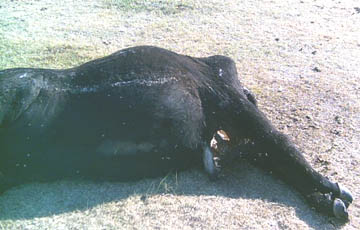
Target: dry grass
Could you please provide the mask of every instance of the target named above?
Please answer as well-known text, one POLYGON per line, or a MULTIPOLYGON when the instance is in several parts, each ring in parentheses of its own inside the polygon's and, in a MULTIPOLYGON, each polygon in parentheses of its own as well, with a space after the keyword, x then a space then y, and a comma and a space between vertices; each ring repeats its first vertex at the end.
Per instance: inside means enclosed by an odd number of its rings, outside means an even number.
POLYGON ((235 169, 229 170, 225 179, 215 183, 209 182, 204 174, 197 170, 174 174, 164 178, 151 179, 130 183, 94 183, 79 181, 64 181, 48 184, 29 184, 10 190, 0 197, 0 229, 337 229, 360 229, 360 155, 360 84, 358 70, 360 55, 360 15, 355 8, 360 6, 357 0, 331 1, 296 0, 282 1, 260 0, 230 1, 210 0, 206 1, 194 0, 133 0, 56 1, 52 0, 1 0, 0 5, 0 68, 31 67, 65 68, 108 54, 122 48, 144 44, 155 45, 193 56, 204 56, 219 54, 230 56, 236 61, 239 74, 243 83, 257 94, 260 106, 279 129, 288 134, 306 153, 306 157, 315 168, 336 181, 340 181, 353 191, 356 200, 350 209, 351 221, 343 226, 333 219, 321 216, 309 209, 298 194, 279 182, 241 161, 235 169), (313 71, 316 66, 321 72, 313 71))

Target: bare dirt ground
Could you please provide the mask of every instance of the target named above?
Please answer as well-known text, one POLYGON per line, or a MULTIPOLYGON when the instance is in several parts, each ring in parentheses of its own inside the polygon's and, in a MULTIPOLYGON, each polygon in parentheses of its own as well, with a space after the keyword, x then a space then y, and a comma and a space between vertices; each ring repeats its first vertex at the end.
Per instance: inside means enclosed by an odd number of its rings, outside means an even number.
POLYGON ((355 199, 349 210, 351 220, 345 224, 318 214, 309 208, 298 194, 281 182, 243 162, 227 172, 227 177, 217 182, 210 182, 204 173, 196 169, 189 171, 170 174, 164 178, 150 179, 129 183, 94 183, 82 181, 63 181, 46 184, 28 184, 8 191, 0 197, 0 229, 360 229, 360 84, 358 70, 360 59, 360 3, 356 0, 290 0, 286 1, 264 0, 227 1, 221 0, 154 0, 150 1, 112 0, 75 1, 71 0, 1 0, 0 5, 0 68, 23 67, 65 68, 108 54, 123 48, 143 44, 160 46, 177 52, 194 56, 207 56, 220 53, 231 57, 236 61, 240 80, 256 94, 261 108, 279 129, 288 135, 305 153, 306 157, 314 167, 334 181, 339 181, 352 191, 355 199))

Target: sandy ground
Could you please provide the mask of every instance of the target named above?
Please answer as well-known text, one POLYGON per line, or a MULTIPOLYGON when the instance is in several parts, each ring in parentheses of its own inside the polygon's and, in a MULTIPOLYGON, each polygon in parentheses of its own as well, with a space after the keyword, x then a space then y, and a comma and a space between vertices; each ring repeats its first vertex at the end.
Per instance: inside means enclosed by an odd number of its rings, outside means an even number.
POLYGON ((349 210, 351 220, 345 224, 314 212, 294 190, 244 162, 239 162, 235 168, 227 170, 226 177, 217 182, 210 182, 204 173, 196 169, 189 171, 170 174, 163 178, 150 179, 129 183, 94 183, 82 181, 63 181, 46 184, 28 184, 8 191, 0 197, 0 229, 360 229, 360 84, 358 70, 360 59, 360 3, 356 0, 290 0, 286 1, 262 0, 229 1, 217 0, 200 1, 192 0, 135 1, 97 0, 89 1, 57 0, 1 0, 0 5, 0 69, 15 67, 36 67, 59 68, 70 67, 91 59, 103 56, 122 48, 143 44, 160 46, 177 52, 195 56, 222 54, 232 57, 236 62, 241 81, 256 94, 260 107, 280 130, 288 135, 305 153, 306 157, 314 167, 334 181, 339 181, 352 191, 355 199, 349 210))

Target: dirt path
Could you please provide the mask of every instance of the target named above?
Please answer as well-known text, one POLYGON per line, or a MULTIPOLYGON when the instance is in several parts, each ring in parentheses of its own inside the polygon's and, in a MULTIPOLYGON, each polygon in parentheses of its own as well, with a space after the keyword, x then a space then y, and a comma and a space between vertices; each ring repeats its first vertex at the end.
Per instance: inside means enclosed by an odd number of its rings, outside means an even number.
POLYGON ((339 229, 360 229, 360 83, 358 70, 360 61, 360 3, 356 0, 295 0, 283 1, 261 0, 230 1, 210 0, 154 0, 150 1, 112 0, 77 1, 69 0, 1 0, 0 5, 0 69, 15 67, 36 67, 59 68, 69 67, 108 54, 122 48, 144 44, 161 46, 177 52, 195 56, 222 54, 232 57, 236 61, 240 78, 246 86, 256 93, 261 108, 279 129, 289 135, 306 153, 306 157, 315 168, 330 178, 347 186, 353 193, 355 200, 349 211, 352 220, 343 226, 333 219, 319 215, 308 207, 299 195, 280 182, 241 161, 236 169, 229 170, 227 179, 214 183, 209 182, 204 174, 196 170, 171 175, 167 177, 130 183, 104 183, 98 184, 76 181, 65 181, 48 184, 31 184, 12 189, 0 197, 0 229, 339 229))

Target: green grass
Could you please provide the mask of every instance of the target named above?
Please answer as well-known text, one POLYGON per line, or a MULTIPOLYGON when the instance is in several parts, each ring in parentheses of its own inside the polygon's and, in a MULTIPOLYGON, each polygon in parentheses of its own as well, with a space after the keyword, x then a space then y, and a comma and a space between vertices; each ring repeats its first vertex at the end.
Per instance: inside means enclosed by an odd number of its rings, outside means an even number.
POLYGON ((89 47, 80 47, 64 43, 63 44, 51 43, 47 44, 41 43, 31 42, 23 40, 10 40, 0 36, 0 69, 14 68, 19 67, 53 68, 68 68, 85 62, 97 57, 97 55, 94 55, 93 48, 89 47), (20 62, 22 66, 18 66, 20 62))
POLYGON ((146 11, 152 11, 157 13, 161 13, 167 15, 171 14, 175 14, 185 10, 192 10, 195 6, 192 1, 186 0, 148 0, 150 1, 144 0, 104 0, 105 5, 109 8, 116 8, 123 11, 133 11, 137 12, 146 11))
POLYGON ((39 63, 39 67, 41 62, 45 66, 54 66, 51 68, 66 68, 75 66, 83 63, 94 57, 90 54, 86 54, 86 51, 91 51, 90 47, 77 47, 72 45, 64 44, 57 45, 47 45, 44 49, 40 50, 40 54, 35 56, 30 57, 32 63, 39 63), (85 51, 85 55, 81 54, 85 51))

